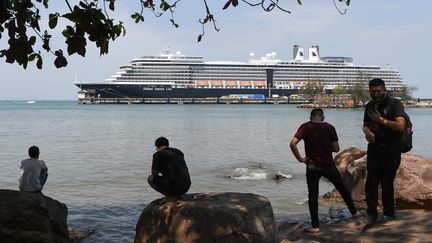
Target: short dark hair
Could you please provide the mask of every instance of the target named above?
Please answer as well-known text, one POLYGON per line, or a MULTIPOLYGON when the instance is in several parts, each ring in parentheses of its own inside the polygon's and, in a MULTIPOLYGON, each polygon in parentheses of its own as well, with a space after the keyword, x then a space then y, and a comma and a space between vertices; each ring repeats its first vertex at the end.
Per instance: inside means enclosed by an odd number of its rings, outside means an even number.
POLYGON ((385 83, 382 79, 378 78, 375 78, 369 81, 369 88, 378 86, 382 86, 385 87, 385 83))
POLYGON ((163 137, 160 137, 155 140, 155 145, 156 147, 169 146, 169 142, 167 138, 163 137))
POLYGON ((30 157, 31 158, 35 158, 39 156, 40 152, 39 153, 39 148, 36 146, 32 146, 28 149, 28 153, 30 157))
POLYGON ((312 117, 319 116, 323 117, 324 115, 324 113, 322 109, 320 108, 315 108, 311 111, 310 116, 312 117))

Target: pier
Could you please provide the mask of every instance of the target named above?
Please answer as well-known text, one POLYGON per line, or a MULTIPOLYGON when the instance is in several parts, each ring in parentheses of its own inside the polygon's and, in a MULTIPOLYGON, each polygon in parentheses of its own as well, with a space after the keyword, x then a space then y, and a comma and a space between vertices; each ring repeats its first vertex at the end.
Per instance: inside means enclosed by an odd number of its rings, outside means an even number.
POLYGON ((290 104, 289 98, 278 97, 278 98, 252 99, 232 98, 226 99, 214 97, 207 98, 78 98, 78 104, 290 104))

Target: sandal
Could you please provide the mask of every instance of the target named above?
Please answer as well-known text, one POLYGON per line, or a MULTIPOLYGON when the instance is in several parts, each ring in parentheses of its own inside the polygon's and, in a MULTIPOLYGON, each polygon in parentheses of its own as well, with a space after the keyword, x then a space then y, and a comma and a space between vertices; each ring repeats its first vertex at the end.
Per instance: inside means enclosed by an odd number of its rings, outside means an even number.
POLYGON ((312 227, 305 228, 302 230, 306 233, 313 233, 311 234, 319 233, 320 231, 320 229, 319 228, 315 228, 311 226, 312 227))

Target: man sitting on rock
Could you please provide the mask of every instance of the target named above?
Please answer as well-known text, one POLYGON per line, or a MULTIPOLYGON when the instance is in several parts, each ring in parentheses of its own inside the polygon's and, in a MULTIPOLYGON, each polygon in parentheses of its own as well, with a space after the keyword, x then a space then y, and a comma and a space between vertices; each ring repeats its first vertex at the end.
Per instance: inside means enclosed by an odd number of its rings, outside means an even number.
POLYGON ((319 108, 314 108, 310 114, 310 121, 301 125, 292 139, 290 145, 291 150, 298 161, 306 164, 306 172, 308 191, 308 201, 310 214, 312 223, 311 227, 305 229, 305 232, 312 233, 319 233, 318 203, 319 181, 322 175, 331 182, 339 192, 347 205, 353 217, 358 217, 362 216, 358 212, 354 204, 350 193, 344 184, 333 160, 332 152, 339 152, 338 137, 334 126, 324 121, 324 115, 323 110, 319 108), (302 157, 299 152, 297 145, 302 138, 304 142, 306 157, 302 157))
POLYGON ((39 160, 39 154, 40 154, 38 146, 33 146, 28 149, 28 153, 30 158, 21 161, 21 168, 23 171, 23 173, 19 180, 19 187, 21 192, 32 192, 37 193, 41 192, 46 181, 48 176, 48 169, 43 160, 39 160))
POLYGON ((148 183, 152 188, 166 196, 177 197, 186 194, 190 187, 191 183, 190 176, 184 158, 184 154, 178 149, 169 147, 169 142, 167 138, 163 137, 160 137, 155 140, 155 145, 157 152, 153 154, 152 170, 151 175, 148 176, 148 183))

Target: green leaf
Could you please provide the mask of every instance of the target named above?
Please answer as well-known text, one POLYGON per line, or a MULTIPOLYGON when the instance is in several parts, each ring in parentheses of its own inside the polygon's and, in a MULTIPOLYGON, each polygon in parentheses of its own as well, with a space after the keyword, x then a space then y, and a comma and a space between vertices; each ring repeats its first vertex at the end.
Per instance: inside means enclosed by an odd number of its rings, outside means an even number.
POLYGON ((63 36, 67 38, 73 35, 74 35, 74 30, 71 26, 67 26, 66 29, 65 28, 62 32, 63 36))
POLYGON ((301 0, 297 0, 298 5, 302 5, 302 1, 301 0))
POLYGON ((109 7, 110 10, 114 11, 115 9, 115 5, 114 7, 115 0, 110 0, 109 7))
POLYGON ((166 11, 172 7, 164 0, 162 0, 160 6, 160 8, 164 11, 166 11))
POLYGON ((31 61, 29 62, 33 61, 34 61, 34 60, 38 54, 34 53, 28 56, 28 61, 31 61))
POLYGON ((91 11, 96 18, 100 20, 103 20, 107 18, 105 16, 100 9, 92 9, 92 11, 91 11))
POLYGON ((58 20, 58 14, 49 14, 49 26, 52 30, 53 29, 56 27, 58 20))
POLYGON ((54 62, 54 63, 57 68, 66 67, 68 63, 67 62, 66 58, 63 56, 63 52, 60 50, 56 51, 55 50, 55 54, 57 57, 54 62))
POLYGON ((43 62, 41 57, 39 56, 38 60, 36 64, 36 65, 38 69, 42 69, 42 66, 43 62))
POLYGON ((31 36, 29 39, 28 44, 30 45, 34 45, 36 41, 36 37, 35 36, 31 36))
POLYGON ((223 10, 227 9, 230 5, 232 1, 233 0, 230 0, 226 2, 223 8, 223 10))

